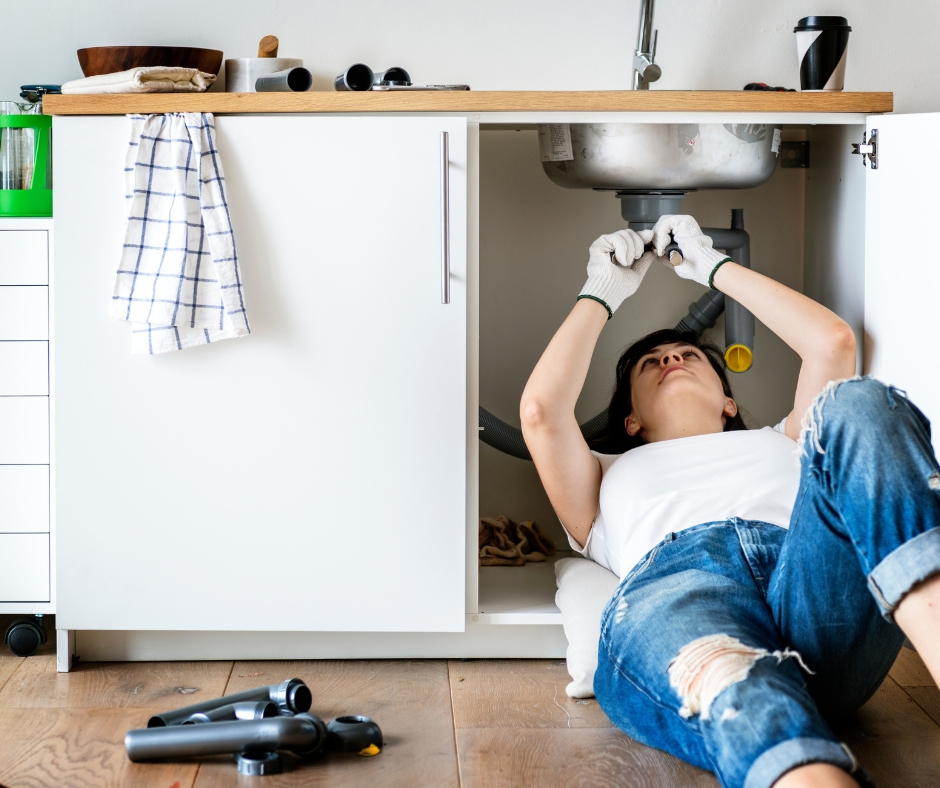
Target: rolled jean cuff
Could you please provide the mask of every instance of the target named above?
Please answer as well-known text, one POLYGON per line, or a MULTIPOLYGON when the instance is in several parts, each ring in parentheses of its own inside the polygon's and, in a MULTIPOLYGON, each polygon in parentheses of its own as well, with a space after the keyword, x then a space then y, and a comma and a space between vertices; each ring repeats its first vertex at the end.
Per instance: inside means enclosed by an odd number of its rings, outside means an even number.
POLYGON ((868 577, 868 584, 883 616, 889 621, 893 621, 893 613, 903 597, 915 585, 940 571, 940 527, 923 532, 912 538, 893 551, 876 566, 868 577))
POLYGON ((827 763, 840 767, 855 778, 863 787, 874 786, 869 777, 859 766, 857 761, 846 746, 829 740, 814 738, 798 738, 781 742, 763 753, 751 766, 746 776, 744 788, 769 788, 786 773, 798 767, 812 763, 827 763))

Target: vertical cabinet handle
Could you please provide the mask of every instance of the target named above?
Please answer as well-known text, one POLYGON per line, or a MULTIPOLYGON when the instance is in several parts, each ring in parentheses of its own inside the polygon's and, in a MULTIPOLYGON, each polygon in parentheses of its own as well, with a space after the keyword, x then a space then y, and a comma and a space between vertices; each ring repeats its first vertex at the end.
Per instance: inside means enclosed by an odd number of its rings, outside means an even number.
POLYGON ((449 136, 447 131, 442 131, 441 136, 441 269, 442 303, 446 305, 450 303, 450 234, 449 211, 449 136))

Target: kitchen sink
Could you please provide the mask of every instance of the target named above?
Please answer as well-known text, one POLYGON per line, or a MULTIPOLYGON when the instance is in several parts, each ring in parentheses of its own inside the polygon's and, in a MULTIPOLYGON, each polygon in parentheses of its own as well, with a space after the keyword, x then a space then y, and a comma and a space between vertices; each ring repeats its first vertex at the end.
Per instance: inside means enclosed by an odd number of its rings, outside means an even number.
POLYGON ((768 180, 776 168, 781 126, 769 124, 677 124, 612 123, 608 124, 569 124, 566 131, 565 126, 539 126, 544 171, 553 182, 564 187, 638 191, 655 190, 689 190, 709 188, 749 188, 758 186, 768 180))

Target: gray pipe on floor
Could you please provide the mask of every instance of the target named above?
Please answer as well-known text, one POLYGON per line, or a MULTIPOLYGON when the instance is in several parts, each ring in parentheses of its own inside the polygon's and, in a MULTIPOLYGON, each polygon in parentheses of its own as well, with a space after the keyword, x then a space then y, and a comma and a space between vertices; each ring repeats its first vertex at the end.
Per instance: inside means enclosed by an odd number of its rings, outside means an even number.
POLYGON ((326 740, 327 730, 322 720, 311 714, 299 714, 295 716, 255 720, 244 720, 187 725, 176 725, 129 730, 125 737, 125 747, 130 760, 136 762, 153 760, 186 758, 240 752, 248 750, 255 752, 272 752, 285 749, 301 756, 321 751, 326 740))

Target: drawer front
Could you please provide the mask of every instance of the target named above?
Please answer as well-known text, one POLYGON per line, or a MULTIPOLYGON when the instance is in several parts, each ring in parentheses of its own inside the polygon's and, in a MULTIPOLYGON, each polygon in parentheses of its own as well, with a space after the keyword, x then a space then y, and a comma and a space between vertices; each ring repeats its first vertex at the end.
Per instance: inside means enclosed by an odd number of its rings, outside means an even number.
POLYGON ((0 396, 22 395, 49 395, 48 341, 0 341, 0 396))
POLYGON ((0 527, 0 533, 49 532, 50 524, 50 487, 49 466, 41 465, 0 465, 0 527))
POLYGON ((0 340, 48 340, 48 287, 22 286, 0 286, 0 340))
POLYGON ((0 231, 0 285, 48 285, 48 231, 0 231))
POLYGON ((49 465, 49 397, 0 397, 0 464, 30 464, 49 465))
POLYGON ((49 534, 0 534, 0 602, 50 602, 50 569, 49 534))

